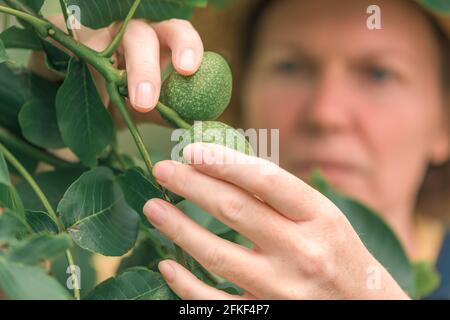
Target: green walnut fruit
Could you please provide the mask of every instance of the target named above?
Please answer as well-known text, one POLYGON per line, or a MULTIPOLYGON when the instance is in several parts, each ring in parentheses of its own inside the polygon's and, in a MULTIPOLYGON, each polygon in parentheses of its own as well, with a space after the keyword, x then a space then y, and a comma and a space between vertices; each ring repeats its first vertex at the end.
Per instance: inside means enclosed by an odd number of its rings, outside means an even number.
POLYGON ((185 146, 192 143, 201 142, 219 144, 238 151, 248 155, 254 155, 254 151, 245 137, 245 136, 230 126, 221 122, 213 121, 198 121, 188 130, 187 130, 182 137, 184 147, 185 146))
POLYGON ((161 94, 161 102, 174 110, 185 120, 189 122, 196 121, 215 120, 222 114, 230 103, 232 92, 232 74, 229 66, 227 62, 221 55, 211 52, 205 52, 202 64, 197 72, 191 76, 183 76, 174 71, 169 76, 163 84, 161 94))

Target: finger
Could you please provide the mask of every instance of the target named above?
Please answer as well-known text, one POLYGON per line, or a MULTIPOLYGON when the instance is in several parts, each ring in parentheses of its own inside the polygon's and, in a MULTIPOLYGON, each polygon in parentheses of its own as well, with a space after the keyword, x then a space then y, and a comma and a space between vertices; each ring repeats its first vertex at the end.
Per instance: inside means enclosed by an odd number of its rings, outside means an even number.
POLYGON ((286 234, 286 230, 292 227, 292 221, 287 220, 263 203, 246 192, 228 183, 209 176, 202 173, 187 165, 172 161, 162 161, 157 164, 153 170, 153 174, 160 184, 177 194, 195 203, 222 222, 245 236, 257 245, 265 249, 271 249, 276 247, 286 234))
POLYGON ((161 83, 159 42, 156 34, 150 25, 143 21, 139 20, 132 20, 129 25, 124 35, 123 42, 123 51, 126 61, 126 68, 128 76, 128 84, 129 98, 132 106, 139 112, 149 112, 155 107, 159 98, 161 83))
POLYGON ((158 268, 171 289, 177 294, 177 296, 184 300, 243 300, 242 296, 228 294, 228 293, 210 286, 201 281, 184 267, 174 261, 167 260, 159 262, 158 268))
POLYGON ((180 246, 204 267, 214 273, 227 279, 245 289, 253 292, 255 285, 262 282, 259 272, 254 272, 254 269, 261 270, 262 263, 260 256, 248 249, 237 244, 221 238, 200 226, 174 206, 160 199, 152 199, 145 204, 144 213, 152 224, 172 241, 180 246))
POLYGON ((177 72, 184 75, 190 75, 196 72, 200 65, 201 64, 204 50, 203 44, 197 31, 196 31, 188 20, 172 19, 162 22, 153 24, 153 27, 159 39, 161 47, 167 47, 172 52, 172 64, 177 72))
POLYGON ((273 163, 266 160, 250 156, 216 144, 197 143, 187 146, 184 150, 184 156, 197 170, 215 178, 221 179, 241 188, 256 196, 289 219, 296 221, 309 219, 320 213, 327 214, 336 210, 331 210, 331 203, 318 192, 298 178, 273 163))

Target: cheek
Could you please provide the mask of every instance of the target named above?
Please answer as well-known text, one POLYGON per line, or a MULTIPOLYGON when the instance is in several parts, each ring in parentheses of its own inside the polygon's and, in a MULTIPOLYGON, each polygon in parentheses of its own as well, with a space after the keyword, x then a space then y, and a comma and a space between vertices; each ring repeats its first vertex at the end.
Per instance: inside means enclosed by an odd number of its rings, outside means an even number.
POLYGON ((427 166, 429 150, 433 134, 433 123, 436 115, 430 109, 425 101, 420 102, 420 99, 413 100, 405 97, 405 98, 389 104, 373 106, 361 111, 358 116, 360 120, 359 130, 364 138, 368 157, 371 161, 371 169, 369 173, 370 187, 369 193, 382 199, 371 199, 376 203, 381 203, 389 207, 400 200, 407 201, 413 201, 423 178, 424 173, 427 166))
POLYGON ((286 167, 289 158, 292 151, 292 145, 298 138, 299 124, 302 114, 301 115, 306 99, 306 94, 297 88, 288 88, 279 84, 265 81, 258 82, 256 81, 247 86, 246 95, 243 102, 245 106, 244 113, 244 119, 247 128, 264 129, 279 129, 279 158, 281 167, 286 167))
POLYGON ((275 128, 287 130, 292 130, 299 111, 299 98, 298 94, 294 94, 287 92, 278 86, 269 82, 254 82, 247 87, 246 95, 244 105, 246 106, 245 111, 246 122, 250 127, 263 128, 275 128))

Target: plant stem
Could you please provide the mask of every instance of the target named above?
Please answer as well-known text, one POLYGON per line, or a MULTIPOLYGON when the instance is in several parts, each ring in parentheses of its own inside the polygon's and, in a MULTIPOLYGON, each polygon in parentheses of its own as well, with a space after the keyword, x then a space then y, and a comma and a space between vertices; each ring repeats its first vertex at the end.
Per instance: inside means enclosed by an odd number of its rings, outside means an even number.
POLYGON ((64 229, 57 216, 55 212, 51 206, 48 200, 36 182, 33 178, 17 159, 10 153, 8 149, 6 149, 0 142, 0 153, 4 154, 5 158, 21 175, 28 183, 31 187, 47 211, 50 218, 58 225, 59 229, 63 230, 64 229))
POLYGON ((126 104, 119 92, 117 86, 113 83, 107 83, 107 89, 112 102, 118 109, 129 130, 132 135, 134 140, 148 170, 150 174, 153 169, 153 164, 148 151, 146 148, 141 135, 136 126, 131 116, 128 111, 126 104))
POLYGON ((28 6, 21 2, 17 0, 4 0, 4 2, 14 9, 19 10, 26 13, 37 17, 37 13, 28 6))
POLYGON ((116 84, 124 84, 126 78, 125 76, 125 72, 117 69, 111 64, 108 58, 101 57, 99 53, 78 42, 60 29, 48 21, 24 12, 1 5, 0 6, 0 12, 6 13, 17 17, 29 23, 38 33, 43 38, 50 37, 63 46, 74 53, 78 57, 91 65, 108 81, 113 82, 116 84))
POLYGON ((123 84, 125 77, 125 72, 117 69, 112 65, 108 58, 101 57, 99 53, 93 50, 78 42, 74 39, 55 26, 52 25, 49 31, 49 36, 60 44, 74 53, 77 57, 93 66, 107 81, 118 85, 123 84))
POLYGON ((81 298, 79 283, 80 279, 77 277, 77 273, 75 267, 75 263, 71 250, 67 249, 65 252, 66 258, 67 259, 71 274, 71 275, 77 282, 74 288, 74 296, 76 300, 80 300, 81 298))
POLYGON ((5 129, 0 126, 0 142, 15 148, 20 151, 34 159, 42 161, 56 168, 67 168, 74 167, 78 165, 77 163, 72 163, 57 157, 33 146, 27 143, 5 129))
POLYGON ((67 26, 68 32, 69 35, 73 38, 74 36, 72 28, 72 27, 71 23, 69 28, 69 18, 68 14, 67 7, 65 0, 59 0, 62 13, 63 13, 64 19, 67 26))
POLYGON ((46 37, 48 34, 48 29, 52 26, 51 23, 25 12, 24 12, 1 5, 0 6, 0 12, 1 12, 15 16, 18 18, 23 20, 33 26, 41 37, 46 37))
POLYGON ((192 125, 187 122, 180 117, 177 112, 165 105, 161 102, 158 102, 156 108, 160 113, 163 117, 169 120, 178 127, 180 128, 187 129, 191 128, 192 125))
POLYGON ((121 42, 124 35, 126 29, 130 21, 133 17, 135 15, 136 11, 139 6, 141 2, 141 0, 135 0, 135 1, 128 14, 122 24, 118 32, 115 36, 112 41, 106 49, 102 52, 100 54, 102 57, 111 58, 116 51, 121 42))
MULTIPOLYGON (((13 154, 0 143, 0 153, 2 153, 7 161, 20 173, 23 178, 30 186, 46 210, 48 215, 57 226, 60 233, 65 230, 64 226, 54 210, 53 209, 50 203, 40 187, 31 175, 15 157, 13 154)), ((71 271, 72 276, 77 277, 76 271, 73 267, 74 263, 73 257, 71 252, 68 248, 66 251, 66 255, 71 271)), ((79 288, 74 288, 74 294, 76 299, 80 300, 80 292, 79 288)))
MULTIPOLYGON (((108 83, 107 86, 108 92, 113 103, 119 110, 134 139, 140 153, 144 161, 148 171, 150 175, 152 174, 153 166, 149 153, 137 128, 128 111, 127 107, 123 98, 120 94, 117 86, 112 83, 108 83)), ((181 264, 186 267, 188 267, 185 254, 183 250, 178 245, 174 243, 175 248, 176 252, 176 260, 181 264)), ((170 199, 167 195, 165 189, 158 185, 158 186, 165 196, 166 200, 170 202, 170 199)))

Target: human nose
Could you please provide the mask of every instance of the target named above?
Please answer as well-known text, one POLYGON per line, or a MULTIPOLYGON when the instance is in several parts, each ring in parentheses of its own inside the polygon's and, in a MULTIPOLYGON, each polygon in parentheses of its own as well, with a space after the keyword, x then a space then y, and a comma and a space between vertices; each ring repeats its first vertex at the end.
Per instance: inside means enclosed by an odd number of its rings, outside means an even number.
POLYGON ((344 68, 338 65, 334 65, 327 68, 323 69, 316 83, 306 109, 306 113, 304 119, 306 123, 304 127, 310 132, 321 133, 330 133, 344 131, 351 126, 353 115, 353 107, 355 103, 354 98, 356 93, 352 90, 349 79, 345 72, 344 68))

